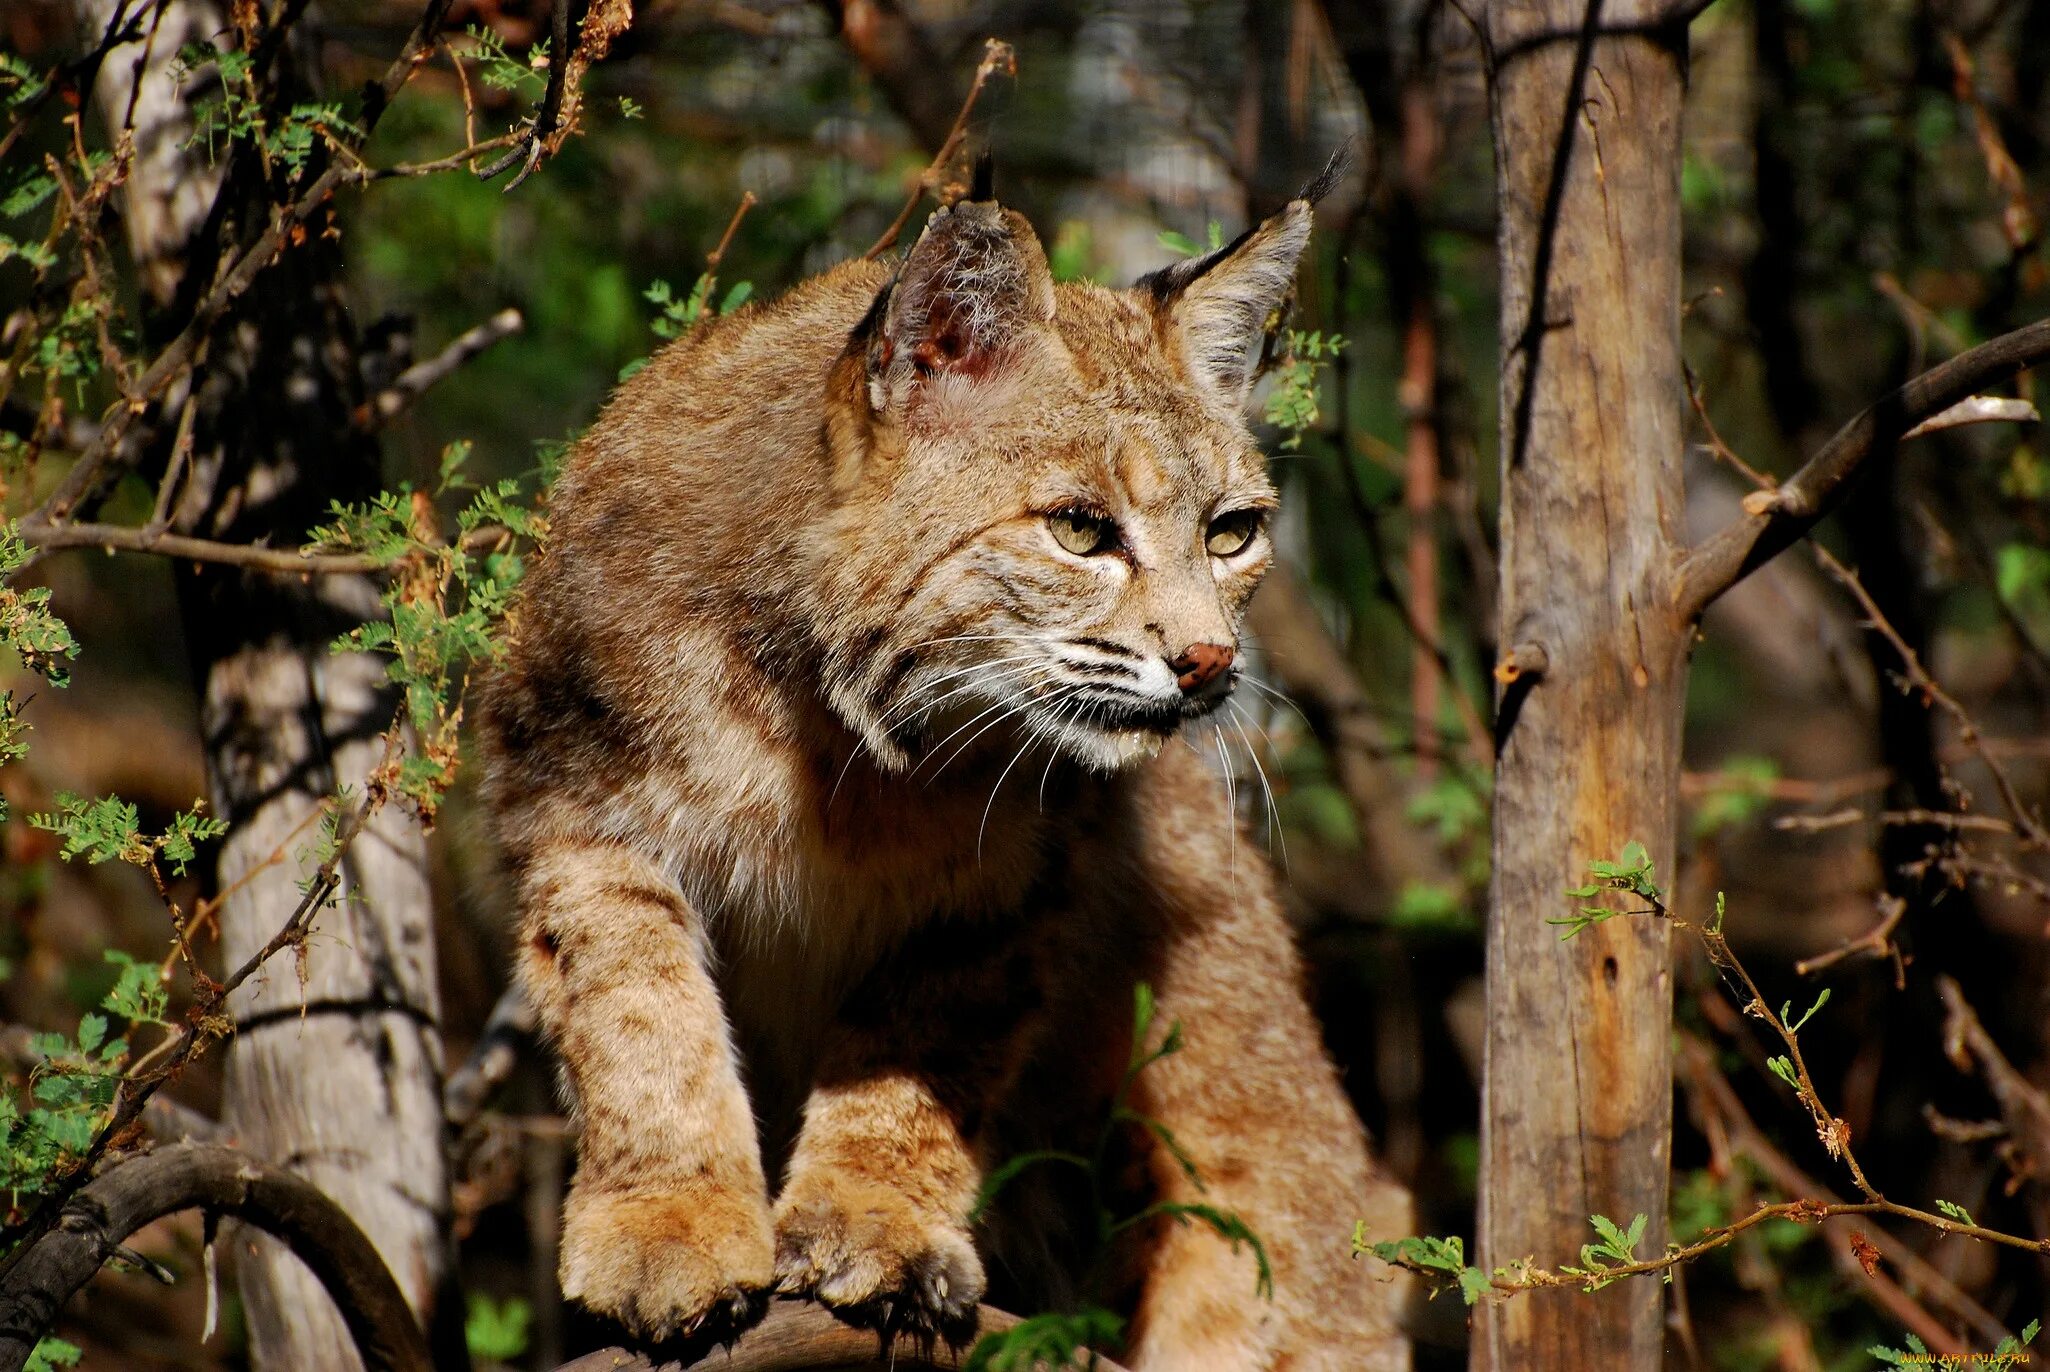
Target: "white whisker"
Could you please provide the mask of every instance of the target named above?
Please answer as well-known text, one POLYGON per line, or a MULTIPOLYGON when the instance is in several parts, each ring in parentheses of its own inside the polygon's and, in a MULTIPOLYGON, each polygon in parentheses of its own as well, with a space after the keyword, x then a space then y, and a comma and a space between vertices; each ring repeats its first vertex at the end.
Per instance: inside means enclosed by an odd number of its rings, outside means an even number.
MULTIPOLYGON (((1030 721, 1026 738, 1014 756, 999 774, 993 786, 978 827, 976 850, 977 864, 981 864, 984 833, 998 794, 1009 773, 1037 741, 1043 741, 1045 728, 1044 721, 1030 721)), ((1086 689, 1086 685, 1076 684, 1050 698, 1047 704, 1051 705, 1086 689)))
POLYGON ((1285 875, 1289 867, 1285 838, 1272 785, 1252 743, 1244 728, 1243 715, 1235 702, 1226 701, 1233 714, 1234 723, 1244 742, 1251 760, 1261 781, 1265 794, 1271 827, 1272 841, 1279 847, 1282 866, 1285 875))

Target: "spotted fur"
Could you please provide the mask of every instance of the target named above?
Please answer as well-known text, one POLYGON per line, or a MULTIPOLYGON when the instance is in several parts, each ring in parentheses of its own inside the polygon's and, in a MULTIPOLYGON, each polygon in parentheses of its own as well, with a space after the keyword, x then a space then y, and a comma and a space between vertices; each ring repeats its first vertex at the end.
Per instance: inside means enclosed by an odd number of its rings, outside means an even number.
MULTIPOLYGON (((522 904, 520 972, 565 1063, 581 1137, 561 1250, 565 1294, 652 1340, 723 1332, 751 1317, 771 1288, 814 1297, 855 1321, 956 1336, 986 1292, 1023 1304, 1073 1297, 1090 1227, 1069 1178, 1029 1174, 987 1224, 970 1226, 973 1198, 992 1167, 1024 1148, 1087 1146, 1126 1060, 1134 982, 1149 980, 1187 1046, 1143 1075, 1136 1107, 1164 1122, 1200 1169, 1206 1202, 1241 1213, 1274 1255, 1274 1299, 1256 1298, 1252 1261, 1201 1226, 1137 1230, 1117 1257, 1135 1322, 1128 1358, 1143 1370, 1406 1368, 1396 1286, 1347 1261, 1352 1220, 1406 1233, 1405 1198, 1376 1169, 1319 1038, 1271 879, 1195 747, 1234 682, 1216 675, 1271 553, 1260 519, 1276 495, 1240 412, 1262 334, 1284 301, 1312 212, 1301 200, 1195 271, 1128 291, 1054 283, 1030 227, 991 202, 967 201, 936 214, 901 266, 852 262, 679 340, 621 388, 574 453, 555 495, 552 542, 523 591, 510 658, 484 692, 489 801, 522 904), (1059 541, 1064 518, 1115 530, 1112 544, 1080 554, 1059 541), (1241 548, 1212 536, 1227 515, 1253 529, 1241 548)), ((1182 1169, 1145 1134, 1129 1141, 1131 1201, 1196 1196, 1182 1169)))

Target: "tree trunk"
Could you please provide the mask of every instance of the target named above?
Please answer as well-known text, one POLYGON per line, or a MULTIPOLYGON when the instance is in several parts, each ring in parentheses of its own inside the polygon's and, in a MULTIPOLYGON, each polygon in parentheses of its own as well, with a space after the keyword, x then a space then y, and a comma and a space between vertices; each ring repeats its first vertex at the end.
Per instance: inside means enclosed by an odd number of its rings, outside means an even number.
MULTIPOLYGON (((1478 1257, 1489 1268, 1531 1257, 1547 1268, 1575 1262, 1592 1214, 1648 1220, 1639 1254, 1664 1247, 1671 1113, 1669 930, 1651 918, 1614 918, 1565 941, 1548 921, 1573 914, 1588 865, 1641 841, 1670 883, 1689 637, 1674 608, 1674 567, 1683 539, 1680 201, 1680 120, 1686 73, 1685 28, 1651 5, 1580 0, 1495 1, 1485 12, 1498 177, 1502 324, 1501 689, 1498 712, 1478 1257)), ((1657 1368, 1662 1344, 1660 1284, 1631 1280, 1590 1295, 1569 1289, 1531 1293, 1478 1307, 1471 1366, 1484 1369, 1657 1368)))
MULTIPOLYGON (((373 818, 345 859, 338 904, 318 916, 298 965, 281 956, 232 1003, 237 1031, 226 1062, 226 1123, 242 1146, 311 1180, 368 1234, 415 1311, 460 1330, 461 1311, 435 1307, 451 1270, 437 993, 424 834, 394 805, 373 818)), ((303 856, 319 842, 318 809, 340 786, 362 795, 397 704, 377 659, 329 652, 336 635, 382 610, 367 578, 295 579, 204 567, 179 576, 188 649, 203 691, 202 719, 213 811, 231 825, 219 858, 221 955, 232 967, 272 937, 298 901, 303 856)), ((209 339, 196 387, 175 389, 165 405, 161 439, 191 406, 191 444, 170 522, 178 531, 238 542, 297 545, 333 499, 364 499, 381 483, 376 442, 351 420, 362 389, 336 245, 313 228, 306 243, 289 251, 227 315, 209 339)), ((169 71, 181 42, 230 32, 219 8, 188 0, 168 6, 135 100, 139 161, 126 189, 128 233, 155 322, 177 327, 195 284, 211 278, 215 255, 262 230, 267 198, 260 169, 241 147, 217 170, 185 148, 190 118, 169 71)), ((235 1245, 254 1368, 359 1368, 353 1342, 318 1280, 281 1242, 244 1230, 235 1245)), ((138 71, 126 49, 105 64, 96 94, 100 109, 118 127, 138 71)), ((104 25, 108 0, 85 3, 104 25)))

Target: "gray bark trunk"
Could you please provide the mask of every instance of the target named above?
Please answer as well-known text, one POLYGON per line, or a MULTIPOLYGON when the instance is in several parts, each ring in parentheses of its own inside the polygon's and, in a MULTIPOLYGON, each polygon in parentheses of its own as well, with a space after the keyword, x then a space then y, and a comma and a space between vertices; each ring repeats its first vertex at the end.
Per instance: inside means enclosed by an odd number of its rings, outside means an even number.
MULTIPOLYGON (((1664 26, 1655 4, 1496 0, 1486 11, 1499 191, 1502 373, 1501 643, 1526 668, 1499 700, 1483 1104, 1478 1260, 1490 1268, 1528 1257, 1549 1268, 1576 1261, 1592 1215, 1649 1217, 1640 1254, 1659 1254, 1664 1244, 1671 1115, 1669 930, 1650 918, 1612 919, 1565 943, 1546 920, 1571 915, 1590 860, 1615 858, 1631 839, 1647 845, 1663 882, 1671 882, 1688 641, 1673 606, 1674 565, 1681 544, 1683 392, 1680 358, 1680 118, 1686 71, 1684 23, 1664 26)), ((1566 1288, 1483 1302, 1476 1313, 1471 1366, 1507 1372, 1541 1368, 1656 1368, 1662 1359, 1661 1285, 1630 1280, 1592 1295, 1566 1288)))
MULTIPOLYGON (((282 955, 232 1002, 237 1031, 226 1061, 226 1123, 243 1146, 302 1175, 340 1204, 372 1240, 416 1313, 460 1325, 461 1311, 434 1309, 451 1268, 439 1012, 424 834, 396 805, 373 818, 345 860, 339 903, 316 918, 302 959, 282 955)), ((203 690, 202 720, 214 812, 231 824, 218 863, 222 956, 233 966, 270 939, 295 905, 322 802, 341 786, 362 795, 396 705, 379 660, 329 653, 334 636, 379 611, 375 587, 362 577, 301 581, 200 568, 180 574, 188 647, 203 690)), ((360 499, 379 485, 377 447, 350 419, 362 393, 336 249, 316 235, 286 255, 226 317, 209 342, 200 387, 174 392, 166 409, 195 404, 192 458, 171 522, 177 529, 223 540, 297 544, 333 498, 360 499)), ((261 187, 254 166, 225 157, 218 168, 184 147, 190 120, 168 71, 180 43, 224 32, 221 10, 194 0, 169 5, 135 97, 138 160, 126 192, 126 223, 147 299, 156 310, 176 309, 220 244, 262 221, 261 187)), ((351 1369, 360 1366, 352 1341, 318 1280, 281 1242, 246 1230, 235 1245, 254 1368, 351 1369)), ((118 126, 129 106, 137 49, 121 49, 105 65, 95 98, 109 123, 118 126)), ((90 21, 104 24, 109 0, 83 0, 90 21)))

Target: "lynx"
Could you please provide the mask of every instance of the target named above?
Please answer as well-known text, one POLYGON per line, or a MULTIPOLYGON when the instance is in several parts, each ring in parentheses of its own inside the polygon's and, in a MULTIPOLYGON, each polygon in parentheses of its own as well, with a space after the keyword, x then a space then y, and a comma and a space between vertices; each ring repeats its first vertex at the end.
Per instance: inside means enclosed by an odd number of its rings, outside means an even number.
POLYGON ((1352 1222, 1405 1234, 1407 1198, 1377 1167, 1322 1044, 1272 879, 1198 744, 1240 680, 1239 619, 1269 562, 1276 493, 1242 414, 1268 337, 1289 296, 1317 194, 1309 192, 1232 244, 1119 289, 1056 282, 1028 223, 978 190, 934 214, 899 267, 856 260, 682 337, 620 388, 572 456, 554 495, 552 540, 525 588, 508 661, 484 693, 489 802, 524 913, 517 968, 561 1057, 581 1133, 560 1248, 564 1294, 649 1341, 725 1338, 758 1316, 772 1293, 815 1299, 856 1324, 959 1339, 983 1296, 1036 1308, 1076 1298, 1081 1273, 1127 1302, 1130 1365, 1145 1370, 1407 1368, 1398 1286, 1348 1260, 1352 1222), (1126 1065, 1141 980, 1184 1045, 1140 1074, 1131 1107, 1171 1131, 1195 1176, 1151 1133, 1135 1128, 1115 1178, 1123 1200, 1199 1200, 1242 1216, 1272 1254, 1272 1298, 1256 1295, 1254 1256, 1201 1224, 1140 1226, 1104 1256, 1076 1168, 1032 1168, 970 1222, 989 1171, 1025 1150, 1088 1148, 1126 1065))

